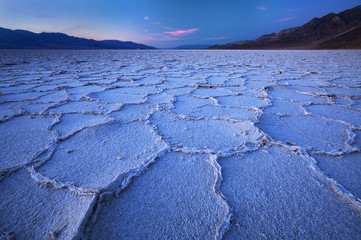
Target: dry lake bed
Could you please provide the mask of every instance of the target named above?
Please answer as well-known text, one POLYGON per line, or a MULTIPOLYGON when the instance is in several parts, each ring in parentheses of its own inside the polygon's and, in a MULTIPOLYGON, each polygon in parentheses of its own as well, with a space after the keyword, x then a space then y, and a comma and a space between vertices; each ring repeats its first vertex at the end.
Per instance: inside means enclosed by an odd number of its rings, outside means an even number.
POLYGON ((173 51, 169 50, 131 51, 2 51, 0 53, 0 239, 361 239, 361 51, 173 51))

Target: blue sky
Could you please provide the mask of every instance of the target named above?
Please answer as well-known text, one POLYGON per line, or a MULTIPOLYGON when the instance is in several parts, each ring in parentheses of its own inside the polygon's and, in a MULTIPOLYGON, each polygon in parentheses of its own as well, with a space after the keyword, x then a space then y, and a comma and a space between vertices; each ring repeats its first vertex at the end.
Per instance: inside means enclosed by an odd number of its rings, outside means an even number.
POLYGON ((361 4, 361 0, 247 0, 115 0, 0 0, 0 27, 15 29, 23 29, 38 32, 62 32, 74 36, 98 39, 114 39, 138 42, 161 48, 167 48, 187 44, 219 44, 243 40, 253 40, 261 35, 279 31, 283 29, 302 25, 315 17, 321 17, 331 12, 337 13, 361 4))

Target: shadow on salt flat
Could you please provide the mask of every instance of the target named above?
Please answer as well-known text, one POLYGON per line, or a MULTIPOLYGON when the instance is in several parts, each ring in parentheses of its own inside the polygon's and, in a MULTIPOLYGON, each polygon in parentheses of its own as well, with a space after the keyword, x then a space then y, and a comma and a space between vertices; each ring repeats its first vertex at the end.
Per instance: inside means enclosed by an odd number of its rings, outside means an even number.
POLYGON ((311 150, 330 153, 341 153, 351 149, 349 142, 351 138, 351 130, 342 124, 332 120, 328 120, 312 116, 293 116, 281 117, 265 112, 261 117, 260 121, 257 125, 260 129, 277 140, 287 143, 292 143, 300 147, 311 148, 311 150))
POLYGON ((220 160, 223 174, 223 181, 221 185, 221 192, 226 196, 234 214, 234 223, 223 239, 332 239, 336 236, 340 236, 344 239, 358 239, 361 234, 360 224, 361 220, 356 212, 343 203, 328 187, 328 183, 308 168, 304 158, 282 147, 263 148, 253 153, 248 153, 241 157, 236 156, 220 160))
POLYGON ((354 132, 356 135, 356 137, 355 137, 353 145, 355 145, 361 152, 361 130, 356 131, 354 132))
POLYGON ((165 80, 165 82, 172 85, 181 86, 190 86, 190 85, 202 83, 202 80, 196 79, 185 78, 181 78, 167 77, 165 80))
POLYGON ((352 109, 353 108, 361 110, 361 99, 358 99, 354 100, 354 105, 352 105, 352 109))
POLYGON ((206 82, 210 84, 223 84, 227 81, 228 77, 216 76, 211 76, 207 78, 206 77, 206 82))
POLYGON ((313 156, 317 162, 317 164, 320 168, 323 171, 330 177, 334 179, 349 191, 357 198, 361 199, 361 181, 360 183, 361 175, 361 153, 354 153, 350 154, 346 154, 341 156, 313 155, 313 156))
POLYGON ((0 85, 0 91, 3 95, 4 94, 25 93, 34 90, 40 92, 42 89, 46 91, 49 90, 51 90, 56 87, 52 86, 39 86, 36 84, 19 84, 21 83, 11 84, 10 83, 6 86, 7 85, 0 85), (39 88, 41 89, 36 89, 39 88))
POLYGON ((213 239, 229 211, 225 202, 213 191, 217 174, 209 162, 210 156, 201 154, 191 155, 171 152, 160 157, 145 173, 133 180, 131 184, 122 192, 119 198, 110 198, 104 205, 90 234, 90 239, 213 239))
POLYGON ((54 92, 48 93, 48 94, 37 99, 36 98, 36 102, 41 103, 47 103, 58 102, 62 102, 67 100, 69 96, 65 91, 56 91, 54 92))
POLYGON ((179 96, 174 104, 174 108, 170 110, 175 113, 180 114, 198 119, 204 118, 213 119, 223 119, 242 120, 246 120, 255 121, 258 115, 258 111, 239 108, 227 107, 216 106, 213 102, 208 99, 204 99, 188 96, 179 96))
POLYGON ((233 86, 225 86, 225 88, 238 95, 247 95, 253 97, 265 97, 267 96, 267 92, 265 90, 261 89, 249 89, 245 87, 233 86))
POLYGON ((278 81, 279 83, 292 86, 296 86, 301 87, 301 86, 308 87, 323 87, 328 85, 325 81, 319 80, 307 80, 303 78, 304 79, 296 80, 297 79, 282 80, 278 81))
POLYGON ((315 97, 307 95, 296 93, 297 92, 291 90, 287 87, 281 86, 272 87, 272 88, 273 89, 269 90, 269 96, 273 98, 278 98, 286 100, 291 100, 301 102, 311 102, 316 104, 319 103, 326 103, 327 101, 326 99, 319 97, 315 97))
POLYGON ((333 88, 326 88, 327 92, 330 94, 344 95, 355 96, 361 97, 361 90, 357 89, 352 89, 344 88, 340 87, 342 88, 331 87, 333 88))
POLYGON ((137 104, 135 105, 124 105, 119 111, 115 111, 110 114, 110 116, 116 119, 117 121, 122 122, 127 122, 139 120, 140 121, 145 121, 150 113, 152 112, 149 105, 147 104, 137 104))
POLYGON ((225 84, 229 86, 234 85, 243 86, 245 83, 245 79, 239 78, 231 78, 227 80, 225 84))
POLYGON ((65 114, 61 115, 60 120, 60 121, 55 124, 52 128, 52 130, 56 130, 58 132, 59 136, 60 139, 64 139, 68 137, 85 128, 94 126, 106 123, 112 121, 112 119, 108 117, 105 117, 101 115, 83 114, 73 113, 75 114, 65 114))
POLYGON ((0 222, 0 226, 7 231, 14 234, 15 239, 52 239, 56 238, 63 239, 70 239, 82 237, 79 231, 85 223, 95 202, 95 195, 78 196, 64 189, 60 190, 49 187, 42 187, 37 185, 24 170, 21 170, 1 181, 0 188, 0 222), (15 211, 20 214, 14 214, 15 211))
POLYGON ((245 144, 257 146, 260 142, 261 134, 251 121, 234 122, 230 122, 223 120, 187 120, 183 119, 177 115, 164 111, 152 113, 150 120, 150 123, 157 126, 157 132, 173 145, 176 147, 182 147, 185 149, 193 151, 212 151, 226 153, 227 151, 239 149, 246 150, 245 144))
POLYGON ((158 76, 151 76, 153 75, 142 78, 138 80, 136 80, 136 83, 142 84, 151 85, 157 84, 161 82, 162 78, 158 76))
POLYGON ((268 107, 263 111, 268 112, 278 115, 283 115, 281 116, 288 115, 299 115, 303 113, 301 106, 303 104, 288 101, 275 99, 272 99, 271 102, 272 102, 272 106, 268 107))
POLYGON ((115 123, 98 126, 85 129, 71 137, 65 141, 59 143, 51 159, 38 169, 41 174, 53 179, 57 179, 63 182, 68 182, 73 183, 78 187, 89 189, 100 189, 105 187, 117 179, 117 177, 129 171, 138 167, 155 156, 167 146, 156 137, 151 127, 140 122, 133 122, 126 124, 121 124, 115 123))
POLYGON ((353 124, 354 126, 361 127, 361 112, 348 109, 343 107, 332 105, 312 105, 307 107, 306 106, 307 112, 308 111, 314 115, 317 115, 325 117, 330 119, 339 120, 349 123, 353 124))
POLYGON ((238 107, 248 108, 255 107, 264 107, 268 105, 268 100, 266 99, 261 99, 259 98, 242 95, 238 95, 236 96, 232 96, 218 97, 214 98, 218 101, 218 104, 223 106, 238 107))
POLYGON ((236 95, 233 92, 225 88, 197 88, 192 92, 194 96, 205 97, 216 97, 223 96, 236 95))
POLYGON ((43 92, 27 92, 25 93, 4 94, 0 94, 0 102, 10 102, 18 101, 20 102, 30 100, 34 100, 39 98, 48 94, 49 93, 43 92))
POLYGON ((66 102, 68 103, 49 109, 50 114, 51 113, 84 113, 88 112, 100 114, 100 113, 104 112, 104 111, 103 107, 107 104, 98 103, 94 101, 73 101, 69 102, 66 102))
POLYGON ((189 93, 194 89, 190 87, 179 87, 175 88, 174 86, 170 86, 164 90, 163 91, 164 94, 168 94, 175 95, 175 96, 184 95, 189 93))
POLYGON ((264 88, 272 86, 276 85, 275 84, 274 82, 268 81, 253 80, 251 81, 252 80, 247 80, 245 84, 244 85, 245 87, 250 88, 264 88))
POLYGON ((28 116, 20 116, 0 124, 0 130, 1 134, 0 139, 0 170, 2 170, 23 165, 31 161, 32 157, 43 150, 54 140, 51 132, 47 130, 53 124, 54 118, 52 117, 37 117, 31 118, 28 116))
POLYGON ((114 103, 128 104, 141 103, 145 102, 148 94, 132 94, 124 92, 124 90, 119 90, 120 88, 118 89, 107 90, 97 93, 92 93, 88 95, 88 96, 92 98, 99 99, 101 102, 114 103))
POLYGON ((161 94, 157 94, 148 96, 147 100, 152 103, 159 104, 170 104, 174 101, 174 97, 172 95, 163 93, 159 93, 161 94))
POLYGON ((27 112, 34 115, 40 115, 46 113, 48 109, 52 107, 58 103, 33 103, 29 102, 27 103, 22 103, 22 108, 27 112))
POLYGON ((350 107, 355 108, 355 101, 351 100, 348 96, 343 96, 342 99, 339 95, 337 99, 334 99, 335 104, 345 106, 352 106, 350 107))
POLYGON ((93 85, 89 86, 85 86, 77 87, 65 90, 73 98, 77 99, 77 100, 84 96, 85 96, 93 92, 99 92, 105 90, 105 87, 95 86, 97 85, 93 85))
POLYGON ((4 121, 9 118, 22 114, 23 110, 22 109, 22 105, 24 104, 17 102, 9 102, 7 103, 1 103, 0 106, 0 111, 1 121, 4 121))
POLYGON ((301 94, 311 95, 318 94, 324 95, 328 93, 327 92, 324 88, 319 88, 303 86, 288 86, 289 89, 294 90, 300 93, 301 94))
POLYGON ((361 81, 359 79, 355 78, 354 79, 350 80, 352 79, 341 79, 333 80, 332 83, 333 83, 340 87, 358 88, 361 86, 361 81))

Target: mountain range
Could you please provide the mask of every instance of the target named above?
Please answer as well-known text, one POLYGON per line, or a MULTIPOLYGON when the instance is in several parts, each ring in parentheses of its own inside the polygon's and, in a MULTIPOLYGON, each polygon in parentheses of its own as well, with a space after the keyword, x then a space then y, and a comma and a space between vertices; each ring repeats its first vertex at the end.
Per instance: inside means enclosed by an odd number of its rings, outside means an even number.
POLYGON ((0 27, 0 49, 156 49, 153 47, 128 41, 109 40, 105 40, 99 41, 91 39, 81 38, 71 36, 61 33, 34 33, 29 31, 21 30, 12 30, 0 27))
MULTIPOLYGON (((361 49, 361 5, 350 9, 346 10, 337 14, 333 13, 329 13, 321 18, 315 18, 302 26, 283 30, 279 32, 261 36, 255 40, 239 41, 221 45, 215 45, 211 46, 205 45, 183 45, 174 49, 203 49, 208 47, 208 49, 361 49)), ((76 37, 67 35, 62 33, 35 33, 24 30, 12 30, 0 27, 0 49, 156 49, 153 47, 129 41, 107 40, 98 41, 96 40, 76 37)))
POLYGON ((214 45, 208 48, 211 49, 361 49, 361 5, 337 14, 331 13, 321 18, 315 18, 300 27, 290 28, 279 32, 261 36, 255 40, 245 41, 239 41, 221 45, 214 45))

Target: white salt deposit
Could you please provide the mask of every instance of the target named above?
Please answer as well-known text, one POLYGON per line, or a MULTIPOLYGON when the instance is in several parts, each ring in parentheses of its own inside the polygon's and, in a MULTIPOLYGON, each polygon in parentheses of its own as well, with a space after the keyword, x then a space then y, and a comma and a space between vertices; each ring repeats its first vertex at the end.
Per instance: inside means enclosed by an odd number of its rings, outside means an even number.
POLYGON ((361 51, 83 51, 2 51, 0 56, 0 239, 154 239, 361 239, 361 90, 361 51))

